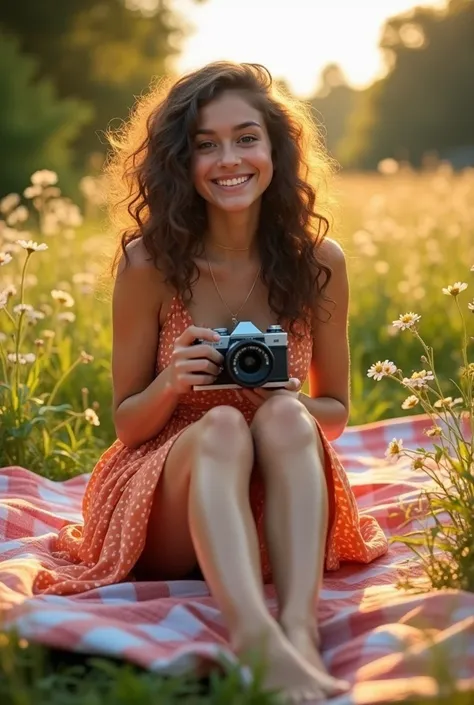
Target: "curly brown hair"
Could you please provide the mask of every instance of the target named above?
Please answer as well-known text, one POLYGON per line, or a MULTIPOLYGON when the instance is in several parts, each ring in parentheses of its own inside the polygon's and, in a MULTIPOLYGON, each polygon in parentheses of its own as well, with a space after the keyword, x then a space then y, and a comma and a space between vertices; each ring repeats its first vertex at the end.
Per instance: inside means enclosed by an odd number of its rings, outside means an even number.
POLYGON ((174 81, 166 79, 160 81, 144 96, 140 97, 127 123, 117 132, 108 134, 112 150, 106 166, 110 217, 118 226, 122 241, 116 249, 113 265, 114 274, 122 252, 128 263, 126 244, 140 237, 153 262, 163 274, 166 282, 187 302, 192 296, 192 287, 199 275, 194 259, 201 248, 206 226, 206 201, 196 192, 191 175, 193 141, 200 109, 225 91, 236 90, 263 116, 272 147, 274 175, 262 198, 257 238, 262 267, 262 279, 268 289, 268 303, 280 322, 285 321, 295 332, 297 323, 309 324, 331 276, 331 268, 317 257, 317 249, 329 230, 327 177, 332 171, 333 163, 323 149, 318 129, 308 105, 293 98, 272 80, 272 76, 266 68, 258 64, 221 61, 209 64, 174 81))

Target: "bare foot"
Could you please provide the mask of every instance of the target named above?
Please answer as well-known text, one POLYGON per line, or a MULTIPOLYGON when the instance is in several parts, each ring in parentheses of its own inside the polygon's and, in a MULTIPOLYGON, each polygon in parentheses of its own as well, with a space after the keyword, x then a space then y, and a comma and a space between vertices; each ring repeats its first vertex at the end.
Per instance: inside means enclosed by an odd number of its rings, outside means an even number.
POLYGON ((310 627, 292 626, 288 626, 282 623, 281 627, 287 638, 301 656, 320 672, 327 675, 328 673, 319 651, 319 638, 312 631, 310 627))
POLYGON ((256 666, 255 659, 262 658, 264 669, 262 686, 268 690, 279 691, 285 703, 293 704, 311 701, 313 703, 323 701, 329 696, 346 691, 345 687, 340 688, 340 682, 323 672, 319 671, 304 660, 288 640, 280 629, 269 627, 264 634, 258 638, 253 637, 234 647, 242 662, 252 666, 256 666))
POLYGON ((281 624, 281 628, 292 645, 304 660, 308 662, 320 674, 326 677, 324 681, 328 686, 332 684, 333 690, 333 694, 345 692, 349 689, 350 685, 347 681, 334 678, 329 674, 320 654, 319 647, 319 635, 315 627, 313 631, 310 626, 306 627, 296 626, 293 627, 281 624))

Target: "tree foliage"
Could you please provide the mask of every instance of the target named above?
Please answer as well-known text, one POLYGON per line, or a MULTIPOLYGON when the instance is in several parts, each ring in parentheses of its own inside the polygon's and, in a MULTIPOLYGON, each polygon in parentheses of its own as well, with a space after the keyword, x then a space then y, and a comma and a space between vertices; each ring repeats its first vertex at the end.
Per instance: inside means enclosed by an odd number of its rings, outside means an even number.
POLYGON ((332 157, 338 158, 338 145, 345 133, 348 118, 353 111, 358 92, 349 86, 342 71, 338 65, 331 63, 324 68, 321 74, 321 85, 316 96, 310 102, 313 109, 316 122, 322 127, 322 131, 326 146, 332 157))
POLYGON ((0 72, 0 94, 2 106, 0 113, 0 141, 2 157, 2 167, 0 171, 0 195, 20 190, 29 183, 30 175, 36 170, 46 168, 61 172, 67 189, 75 180, 75 176, 70 167, 72 146, 78 134, 92 117, 92 111, 85 103, 72 99, 59 99, 52 82, 45 78, 39 80, 35 78, 37 72, 35 60, 21 53, 15 40, 0 33, 0 64, 3 68, 0 72))
POLYGON ((87 104, 92 111, 91 121, 79 136, 76 145, 79 166, 82 160, 92 153, 105 151, 104 139, 100 136, 115 118, 126 118, 135 96, 147 88, 152 77, 166 73, 166 60, 176 52, 181 33, 175 16, 170 9, 168 0, 133 0, 50 0, 42 4, 34 0, 3 3, 0 12, 0 27, 16 38, 21 52, 34 58, 38 80, 47 79, 57 92, 59 99, 75 99, 87 104))
POLYGON ((433 8, 417 8, 410 13, 394 17, 385 24, 380 46, 386 54, 390 69, 388 75, 363 92, 349 121, 346 137, 339 151, 342 161, 352 166, 372 168, 383 158, 407 159, 416 166, 420 164, 424 154, 435 151, 447 156, 452 150, 474 144, 474 0, 452 0, 442 12, 433 8))

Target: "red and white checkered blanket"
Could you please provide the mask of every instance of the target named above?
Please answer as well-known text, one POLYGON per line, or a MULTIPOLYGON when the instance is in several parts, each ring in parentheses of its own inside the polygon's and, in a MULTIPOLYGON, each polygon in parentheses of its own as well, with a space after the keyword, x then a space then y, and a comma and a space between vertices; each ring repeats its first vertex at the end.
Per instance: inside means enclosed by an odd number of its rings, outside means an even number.
MULTIPOLYGON (((32 596, 32 581, 43 562, 50 562, 53 537, 65 523, 81 521, 81 500, 89 475, 84 475, 61 483, 49 481, 17 466, 0 470, 0 609, 6 627, 14 626, 23 638, 71 651, 120 657, 160 673, 177 674, 193 671, 204 659, 233 661, 219 612, 203 581, 121 583, 73 596, 32 596)), ((324 660, 332 674, 349 680, 353 686, 350 693, 331 700, 334 705, 370 705, 400 701, 412 695, 427 695, 436 692, 437 657, 450 672, 460 688, 474 687, 474 594, 454 590, 414 595, 395 588, 401 569, 411 564, 416 572, 413 554, 401 544, 392 544, 387 554, 370 565, 345 565, 337 572, 325 575, 319 609, 324 660), (439 649, 432 649, 433 639, 439 649)), ((361 512, 375 516, 389 537, 402 532, 406 508, 417 505, 421 487, 428 481, 425 474, 412 470, 405 458, 393 466, 384 460, 384 452, 391 438, 402 438, 406 447, 429 446, 422 430, 431 424, 423 416, 348 428, 334 446, 347 471, 361 512)), ((266 589, 269 607, 276 610, 275 590, 269 585, 266 589)))

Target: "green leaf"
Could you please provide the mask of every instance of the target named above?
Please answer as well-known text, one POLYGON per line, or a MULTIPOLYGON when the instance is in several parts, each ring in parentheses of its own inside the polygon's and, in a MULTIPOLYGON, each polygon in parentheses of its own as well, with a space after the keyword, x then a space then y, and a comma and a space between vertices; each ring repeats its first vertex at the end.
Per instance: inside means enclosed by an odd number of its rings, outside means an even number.
POLYGON ((31 397, 30 400, 30 402, 32 402, 40 406, 44 405, 44 400, 38 397, 31 397))
POLYGON ((19 392, 18 396, 21 404, 25 404, 25 403, 28 399, 30 392, 30 390, 28 386, 24 385, 20 385, 19 392))
POLYGON ((50 436, 48 432, 44 427, 42 430, 44 454, 46 457, 50 455, 51 445, 51 440, 50 436))
POLYGON ((33 428, 33 424, 29 421, 17 427, 11 428, 9 432, 12 437, 20 439, 26 439, 30 435, 33 428))
POLYGON ((60 405, 51 406, 45 405, 47 406, 42 406, 38 411, 38 415, 42 415, 48 412, 59 413, 72 409, 72 406, 69 404, 62 404, 60 405))
POLYGON ((67 457, 68 458, 74 460, 74 456, 69 451, 56 449, 52 451, 51 455, 67 457))

